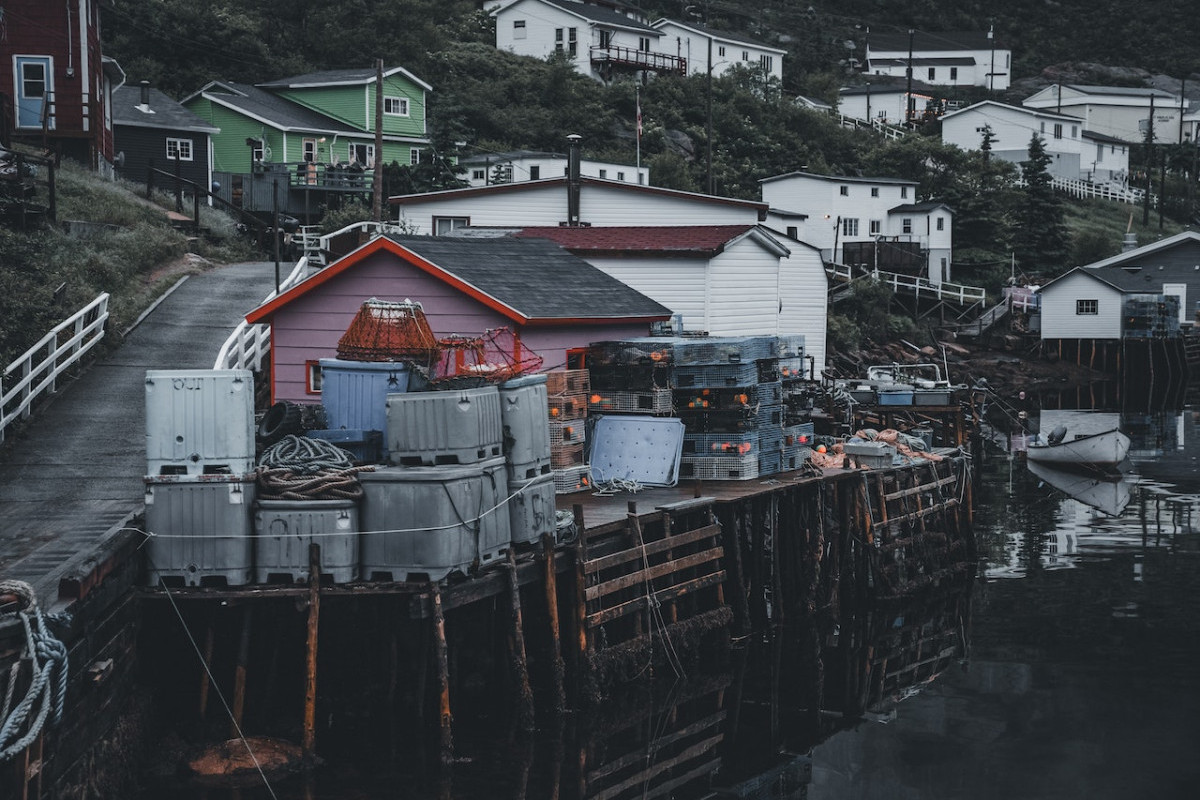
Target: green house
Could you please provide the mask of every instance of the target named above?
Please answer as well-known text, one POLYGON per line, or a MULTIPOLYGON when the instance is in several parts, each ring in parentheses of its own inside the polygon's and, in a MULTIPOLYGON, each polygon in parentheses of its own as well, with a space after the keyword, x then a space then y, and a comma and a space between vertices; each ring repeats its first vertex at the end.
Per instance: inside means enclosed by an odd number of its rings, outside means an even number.
MULTIPOLYGON (((317 72, 255 85, 215 80, 181 102, 187 109, 222 131, 211 138, 215 195, 248 211, 270 211, 274 208, 309 220, 323 207, 336 206, 345 194, 370 194, 375 160, 376 70, 368 68, 317 72)), ((426 94, 432 87, 399 66, 383 72, 382 162, 415 165, 428 155, 429 142, 426 129, 426 94)))

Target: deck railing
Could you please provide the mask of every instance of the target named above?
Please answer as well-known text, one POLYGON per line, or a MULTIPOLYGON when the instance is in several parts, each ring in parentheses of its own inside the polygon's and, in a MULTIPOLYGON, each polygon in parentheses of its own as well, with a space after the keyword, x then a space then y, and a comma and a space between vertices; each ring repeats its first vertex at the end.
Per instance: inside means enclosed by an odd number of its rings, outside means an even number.
POLYGON ((685 58, 664 53, 639 50, 632 48, 609 45, 605 46, 598 45, 590 47, 590 58, 592 62, 621 64, 659 71, 670 71, 685 75, 687 70, 687 62, 685 58))
MULTIPOLYGON (((1053 187, 1073 197, 1080 198, 1094 198, 1107 199, 1130 204, 1138 204, 1144 202, 1145 193, 1144 189, 1128 188, 1106 184, 1098 184, 1083 180, 1058 177, 1052 177, 1051 181, 1053 187)), ((1151 205, 1156 205, 1157 197, 1151 193, 1151 205)))
MULTIPOLYGON (((244 318, 236 327, 221 347, 213 367, 217 370, 242 369, 260 371, 264 358, 270 351, 271 333, 269 325, 258 324, 250 325, 244 318)), ((282 280, 277 291, 273 290, 263 299, 262 304, 269 302, 276 297, 304 280, 308 275, 308 260, 302 257, 288 276, 282 280)))
POLYGON ((23 354, 6 367, 0 379, 0 441, 3 441, 6 428, 18 418, 29 418, 34 400, 44 392, 55 393, 57 378, 78 361, 103 338, 108 314, 109 293, 102 293, 71 317, 59 324, 23 354), (15 375, 15 383, 9 384, 15 375))

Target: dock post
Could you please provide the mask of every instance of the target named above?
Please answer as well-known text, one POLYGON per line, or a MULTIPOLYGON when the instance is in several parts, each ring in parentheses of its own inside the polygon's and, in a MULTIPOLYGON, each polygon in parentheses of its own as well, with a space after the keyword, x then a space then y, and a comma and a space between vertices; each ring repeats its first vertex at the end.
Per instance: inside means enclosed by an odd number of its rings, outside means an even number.
POLYGON ((564 663, 561 650, 561 636, 558 606, 554 534, 547 533, 542 536, 545 570, 544 585, 552 647, 553 711, 560 715, 566 707, 564 684, 564 663))
POLYGON ((251 604, 246 604, 244 612, 235 672, 235 680, 231 722, 230 729, 230 737, 235 738, 239 736, 242 724, 245 700, 245 691, 247 668, 249 653, 253 608, 251 604))
POLYGON ((215 634, 215 612, 209 619, 206 628, 202 655, 203 665, 200 678, 199 717, 201 723, 206 719, 208 700, 210 688, 210 673, 213 655, 215 634))
POLYGON ((509 648, 518 691, 518 706, 517 723, 521 730, 530 731, 534 729, 534 703, 527 665, 520 596, 520 589, 514 548, 509 548, 507 555, 507 567, 510 596, 510 627, 508 639, 509 648))
POLYGON ((306 662, 306 675, 303 726, 303 740, 302 744, 304 759, 310 763, 315 755, 315 715, 318 639, 320 600, 320 546, 314 542, 309 544, 309 572, 308 576, 309 600, 307 627, 306 662))
POLYGON ((443 766, 448 766, 453 759, 452 717, 450 707, 450 685, 448 667, 448 650, 445 632, 445 625, 440 588, 434 581, 431 585, 431 595, 433 606, 433 631, 435 639, 435 655, 437 663, 439 688, 440 759, 443 766))
POLYGON ((587 621, 586 582, 587 541, 583 505, 577 504, 572 507, 578 534, 576 553, 575 618, 577 640, 575 649, 576 655, 576 685, 582 687, 582 674, 586 664, 586 656, 589 647, 587 621))

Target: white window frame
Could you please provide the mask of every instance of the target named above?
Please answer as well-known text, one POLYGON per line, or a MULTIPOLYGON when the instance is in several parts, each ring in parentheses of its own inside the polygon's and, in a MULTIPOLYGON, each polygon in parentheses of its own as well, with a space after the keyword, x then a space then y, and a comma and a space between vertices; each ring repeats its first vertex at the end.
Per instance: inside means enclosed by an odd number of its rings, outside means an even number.
POLYGON ((365 168, 373 168, 375 155, 373 143, 350 142, 348 145, 348 158, 350 163, 357 163, 365 168), (358 159, 356 151, 361 147, 366 157, 366 161, 358 159))
POLYGON ((845 197, 849 196, 849 185, 839 185, 839 195, 845 197))
POLYGON ((417 165, 421 162, 421 151, 417 148, 410 148, 409 159, 410 166, 417 165))
POLYGON ((470 226, 470 217, 464 216, 433 216, 431 224, 433 235, 438 236, 445 235, 457 228, 470 226))
POLYGON ((486 169, 472 169, 472 180, 486 180, 487 176, 487 172, 486 169))
POLYGON ((316 138, 304 138, 302 141, 302 160, 307 163, 315 163, 317 160, 317 155, 318 143, 316 138))
POLYGON ((514 20, 513 25, 513 39, 523 39, 527 38, 526 20, 514 20))
POLYGON ((913 222, 912 218, 902 218, 902 233, 910 236, 913 232, 913 222))
POLYGON ((726 57, 726 46, 718 46, 718 57, 726 57))
POLYGON ((167 137, 165 141, 165 147, 168 160, 193 161, 194 157, 193 139, 187 138, 167 137))
POLYGON ((944 225, 945 219, 940 216, 936 218, 936 230, 940 231, 944 231, 944 225))
POLYGON ((842 235, 848 237, 859 235, 859 218, 842 218, 842 235))
POLYGON ((871 187, 870 192, 870 196, 873 198, 878 198, 880 195, 880 191, 879 187, 871 187))
POLYGON ((399 96, 385 96, 383 100, 384 105, 383 110, 384 115, 389 116, 407 117, 410 116, 410 107, 408 98, 399 96), (394 105, 396 110, 391 110, 394 105))
POLYGON ((908 195, 908 186, 900 186, 900 195, 901 199, 907 199, 908 195))
POLYGON ((869 235, 874 236, 879 236, 882 232, 882 220, 869 220, 869 235))

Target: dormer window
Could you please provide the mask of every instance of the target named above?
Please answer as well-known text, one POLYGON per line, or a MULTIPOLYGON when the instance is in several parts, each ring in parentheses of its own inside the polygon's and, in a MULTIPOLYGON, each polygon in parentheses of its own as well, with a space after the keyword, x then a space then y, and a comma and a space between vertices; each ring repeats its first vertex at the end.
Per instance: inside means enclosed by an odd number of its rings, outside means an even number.
POLYGON ((393 96, 384 96, 384 115, 397 116, 409 116, 409 103, 408 98, 393 96))

